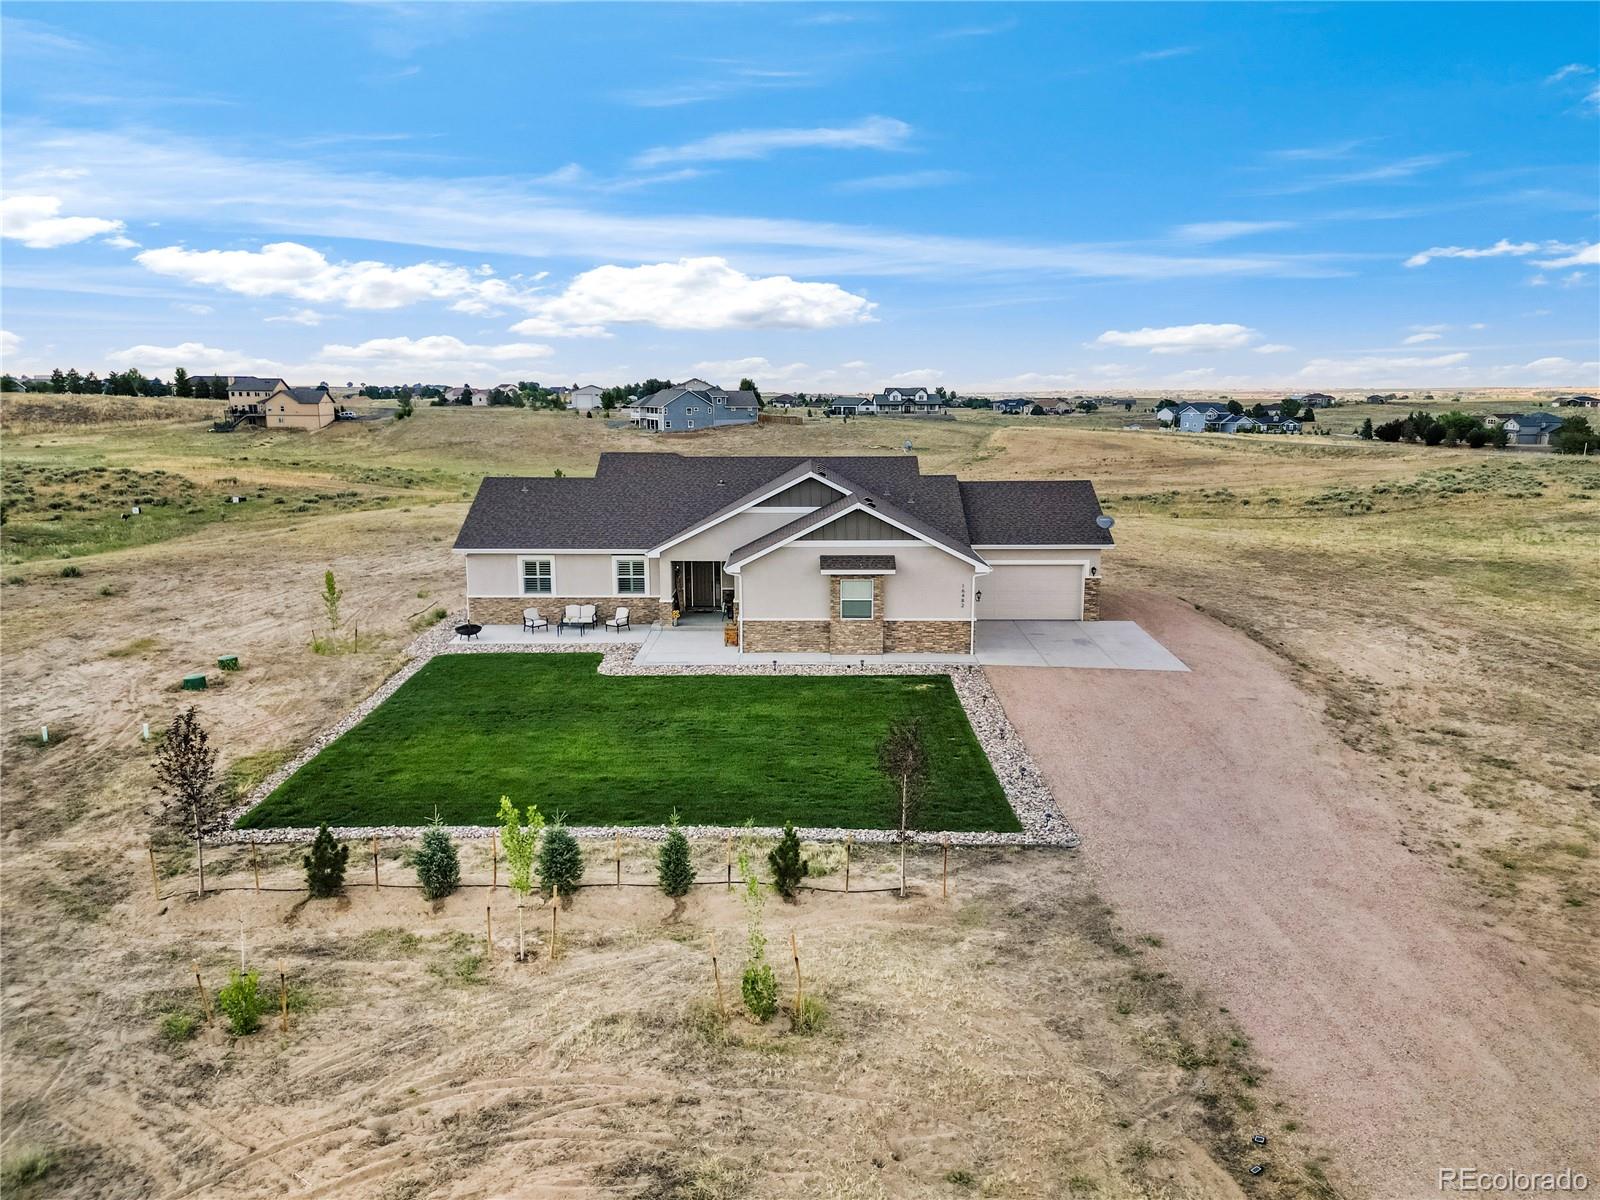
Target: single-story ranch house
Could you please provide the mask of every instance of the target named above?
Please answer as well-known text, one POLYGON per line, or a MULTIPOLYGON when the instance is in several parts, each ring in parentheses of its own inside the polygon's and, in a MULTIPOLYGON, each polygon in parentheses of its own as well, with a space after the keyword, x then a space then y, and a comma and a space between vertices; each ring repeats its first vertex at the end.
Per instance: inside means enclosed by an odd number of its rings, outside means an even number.
POLYGON ((554 624, 569 604, 594 604, 604 613, 626 604, 634 624, 658 621, 673 611, 722 613, 734 622, 743 652, 809 651, 856 655, 903 652, 971 653, 976 619, 1077 620, 1098 618, 1101 553, 1114 544, 1089 481, 960 481, 953 475, 924 475, 912 456, 798 457, 685 456, 667 453, 604 453, 593 478, 485 478, 453 547, 465 560, 470 620, 482 624, 518 624, 529 607, 554 624))

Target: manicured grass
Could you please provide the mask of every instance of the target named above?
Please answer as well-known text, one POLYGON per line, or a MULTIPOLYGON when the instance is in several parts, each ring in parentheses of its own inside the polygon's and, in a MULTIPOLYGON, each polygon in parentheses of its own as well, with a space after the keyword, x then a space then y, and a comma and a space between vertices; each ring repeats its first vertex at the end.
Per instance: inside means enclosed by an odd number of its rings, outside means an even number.
POLYGON ((604 677, 597 673, 599 654, 443 655, 429 663, 366 719, 307 764, 239 822, 244 827, 423 824, 438 810, 445 823, 492 825, 501 794, 577 825, 663 824, 675 809, 686 824, 778 824, 884 829, 896 825, 897 794, 876 766, 877 747, 893 718, 922 717, 930 756, 930 783, 917 825, 928 829, 1017 831, 1020 827, 946 676, 779 677, 715 676, 604 677))

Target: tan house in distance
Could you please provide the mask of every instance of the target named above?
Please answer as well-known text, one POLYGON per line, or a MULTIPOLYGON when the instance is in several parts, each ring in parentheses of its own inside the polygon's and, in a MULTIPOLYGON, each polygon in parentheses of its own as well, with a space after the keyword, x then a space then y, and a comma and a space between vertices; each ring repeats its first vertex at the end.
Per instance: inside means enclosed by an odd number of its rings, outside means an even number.
POLYGON ((263 402, 266 427, 315 431, 333 423, 336 417, 335 404, 326 385, 315 387, 290 387, 279 380, 279 386, 263 402))

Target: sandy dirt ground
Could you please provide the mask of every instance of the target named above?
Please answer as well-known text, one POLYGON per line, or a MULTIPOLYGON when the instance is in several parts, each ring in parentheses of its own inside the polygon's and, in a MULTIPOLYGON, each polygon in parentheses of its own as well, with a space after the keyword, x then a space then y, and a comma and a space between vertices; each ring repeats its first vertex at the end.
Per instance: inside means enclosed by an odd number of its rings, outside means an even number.
POLYGON ((1002 700, 1085 839, 1084 857, 1104 893, 1133 923, 1161 934, 1172 969, 1206 988, 1235 1014, 1285 1087, 1361 1183, 1384 1200, 1437 1196, 1440 1166, 1582 1171, 1600 1180, 1600 1005, 1571 999, 1512 930, 1479 917, 1476 897, 1406 846, 1373 764, 1330 734, 1317 703, 1291 682, 1281 661, 1245 637, 1171 598, 1125 591, 1106 604, 1107 618, 1136 620, 1191 666, 1191 675, 1009 668, 990 671, 1002 700), (1128 731, 1141 730, 1134 753, 1128 731))

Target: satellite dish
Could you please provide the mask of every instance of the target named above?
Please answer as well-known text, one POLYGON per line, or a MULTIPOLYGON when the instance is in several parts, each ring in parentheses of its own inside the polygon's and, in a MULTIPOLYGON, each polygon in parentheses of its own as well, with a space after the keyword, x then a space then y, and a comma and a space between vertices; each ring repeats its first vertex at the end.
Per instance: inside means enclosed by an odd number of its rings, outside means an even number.
POLYGON ((1096 519, 1097 526, 1103 530, 1110 530, 1115 524, 1114 518, 1106 515, 1102 515, 1096 519))

